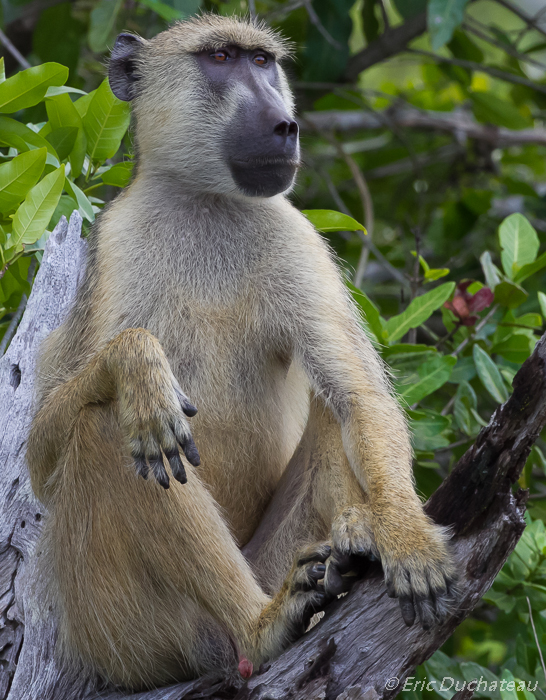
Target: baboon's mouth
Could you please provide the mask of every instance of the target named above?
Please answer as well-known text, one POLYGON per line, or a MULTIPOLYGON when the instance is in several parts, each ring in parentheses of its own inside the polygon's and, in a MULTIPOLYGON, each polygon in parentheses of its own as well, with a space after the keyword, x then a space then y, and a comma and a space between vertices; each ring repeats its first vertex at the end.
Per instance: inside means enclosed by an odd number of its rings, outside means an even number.
POLYGON ((244 159, 240 158, 235 158, 231 159, 231 163, 236 166, 249 167, 267 167, 276 166, 297 168, 301 165, 299 159, 277 157, 258 156, 244 159))
POLYGON ((269 197, 287 190, 291 186, 300 163, 299 159, 279 156, 256 156, 247 158, 232 158, 229 162, 231 173, 238 187, 247 195, 269 197))

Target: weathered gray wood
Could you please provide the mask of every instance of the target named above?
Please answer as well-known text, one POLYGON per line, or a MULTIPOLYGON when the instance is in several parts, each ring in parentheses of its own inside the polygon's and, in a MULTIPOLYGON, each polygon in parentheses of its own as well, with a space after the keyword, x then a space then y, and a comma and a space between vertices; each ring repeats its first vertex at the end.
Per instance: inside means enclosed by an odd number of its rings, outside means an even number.
POLYGON ((40 341, 61 322, 72 300, 85 263, 85 244, 80 237, 81 221, 76 213, 68 226, 63 219, 51 237, 20 327, 5 356, 0 361, 0 700, 89 700, 100 697, 109 700, 196 700, 200 699, 277 700, 281 698, 303 700, 375 700, 392 698, 415 667, 435 651, 478 602, 513 549, 523 529, 524 495, 513 496, 511 490, 534 440, 546 422, 546 335, 517 376, 513 396, 496 412, 488 426, 427 505, 428 512, 440 522, 453 525, 455 548, 461 574, 461 595, 451 617, 441 626, 427 633, 416 627, 409 629, 402 622, 397 602, 387 598, 379 566, 347 596, 330 606, 324 619, 275 661, 262 668, 244 685, 241 680, 213 681, 203 679, 137 694, 96 687, 80 673, 59 668, 54 655, 55 625, 40 596, 40 581, 34 576, 33 554, 40 531, 43 509, 32 495, 24 461, 24 444, 32 412, 33 371, 40 341), (398 686, 385 687, 391 678, 398 678, 398 686))

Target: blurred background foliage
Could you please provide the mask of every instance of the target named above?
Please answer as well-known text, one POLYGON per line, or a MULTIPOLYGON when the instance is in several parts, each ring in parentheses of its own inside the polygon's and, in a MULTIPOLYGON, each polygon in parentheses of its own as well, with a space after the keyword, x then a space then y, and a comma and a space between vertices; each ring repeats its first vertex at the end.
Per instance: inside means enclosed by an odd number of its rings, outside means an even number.
MULTIPOLYGON (((130 181, 133 164, 129 106, 115 99, 104 80, 107 55, 118 32, 129 30, 150 38, 173 22, 203 9, 223 14, 257 14, 293 40, 296 60, 286 65, 297 97, 302 133, 303 165, 292 199, 327 236, 345 270, 353 296, 365 314, 372 336, 389 367, 414 431, 416 480, 423 498, 431 494, 510 392, 512 379, 543 332, 546 313, 546 85, 546 0, 153 0, 1 0, 0 39, 5 70, 0 70, 0 353, 5 352, 20 320, 48 235, 60 218, 78 209, 84 220, 84 235, 106 202, 130 181)), ((527 530, 489 593, 443 648, 415 672, 418 681, 451 677, 458 682, 483 677, 499 687, 478 690, 476 696, 507 700, 546 696, 546 443, 539 439, 519 483, 530 491, 527 530)), ((414 698, 451 698, 457 686, 442 689, 429 690, 422 683, 402 695, 414 698)))

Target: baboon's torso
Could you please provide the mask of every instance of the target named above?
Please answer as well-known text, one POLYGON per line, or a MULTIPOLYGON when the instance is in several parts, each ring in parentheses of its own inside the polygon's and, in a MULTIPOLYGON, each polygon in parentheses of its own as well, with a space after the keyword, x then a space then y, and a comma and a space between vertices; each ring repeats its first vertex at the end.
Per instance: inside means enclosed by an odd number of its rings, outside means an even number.
POLYGON ((287 250, 286 232, 272 228, 272 216, 280 217, 288 203, 253 205, 240 203, 229 212, 226 203, 211 199, 211 211, 201 202, 178 207, 153 208, 144 216, 137 182, 104 215, 93 240, 87 280, 79 294, 75 312, 57 336, 47 357, 56 356, 68 366, 80 371, 82 354, 87 360, 124 328, 144 327, 159 339, 182 389, 198 407, 198 415, 191 420, 192 431, 201 456, 199 472, 227 516, 241 545, 250 537, 303 431, 308 407, 308 383, 293 356, 289 331, 289 303, 294 290, 287 287, 296 271, 285 267, 296 264, 297 249, 287 250))

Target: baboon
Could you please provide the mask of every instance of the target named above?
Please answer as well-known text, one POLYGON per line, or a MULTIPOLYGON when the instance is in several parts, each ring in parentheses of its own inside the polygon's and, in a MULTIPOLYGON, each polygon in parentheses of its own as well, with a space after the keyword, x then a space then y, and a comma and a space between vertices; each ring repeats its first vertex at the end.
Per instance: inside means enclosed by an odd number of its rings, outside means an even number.
POLYGON ((210 673, 228 673, 246 660, 255 665, 279 653, 304 631, 312 614, 351 583, 346 573, 367 557, 381 560, 389 595, 397 596, 407 625, 417 617, 426 629, 444 615, 454 574, 445 531, 428 520, 413 487, 409 433, 380 361, 351 302, 331 251, 312 225, 288 200, 300 159, 293 100, 280 62, 288 53, 287 44, 271 30, 251 21, 208 14, 178 23, 149 41, 124 33, 116 39, 109 68, 110 87, 119 98, 132 101, 137 167, 133 181, 101 215, 90 235, 86 275, 67 320, 45 341, 39 372, 37 410, 26 450, 33 489, 49 510, 39 551, 50 580, 62 659, 80 663, 114 684, 139 689, 210 673))

